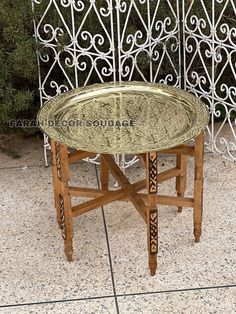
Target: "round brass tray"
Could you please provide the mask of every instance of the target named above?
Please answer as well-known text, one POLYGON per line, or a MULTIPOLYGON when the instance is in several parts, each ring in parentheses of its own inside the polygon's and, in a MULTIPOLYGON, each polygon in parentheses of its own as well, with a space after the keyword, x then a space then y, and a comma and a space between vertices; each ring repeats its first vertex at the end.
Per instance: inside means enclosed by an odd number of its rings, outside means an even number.
POLYGON ((158 151, 180 145, 194 138, 203 131, 209 121, 209 114, 205 104, 191 94, 177 88, 161 84, 137 82, 124 82, 120 83, 111 83, 97 84, 76 89, 60 95, 47 102, 38 114, 38 122, 42 130, 51 138, 68 146, 69 147, 90 152, 115 154, 116 153, 134 154, 152 151, 158 151))

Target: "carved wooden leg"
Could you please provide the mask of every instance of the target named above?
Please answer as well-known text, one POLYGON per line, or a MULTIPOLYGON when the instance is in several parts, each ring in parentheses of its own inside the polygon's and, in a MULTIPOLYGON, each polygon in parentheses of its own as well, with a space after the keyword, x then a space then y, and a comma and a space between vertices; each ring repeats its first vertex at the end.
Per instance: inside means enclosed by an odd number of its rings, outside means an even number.
POLYGON ((157 152, 151 152, 147 154, 146 158, 147 162, 146 165, 147 191, 148 195, 147 204, 147 238, 148 242, 149 262, 150 272, 153 277, 156 273, 157 265, 158 239, 158 212, 156 204, 155 195, 157 192, 157 152))
MULTIPOLYGON (((176 177, 176 186, 177 196, 180 197, 184 197, 184 194, 186 190, 187 169, 187 157, 188 156, 179 154, 180 155, 176 155, 176 167, 180 169, 181 171, 181 172, 180 176, 176 177)), ((182 212, 182 207, 178 206, 178 212, 182 212)))
POLYGON ((61 212, 62 230, 62 236, 64 240, 65 253, 68 261, 73 261, 73 219, 71 207, 70 196, 66 195, 62 196, 60 194, 60 208, 61 212))
POLYGON ((200 135, 196 137, 195 142, 195 169, 194 190, 194 210, 193 208, 194 214, 193 213, 194 223, 194 230, 195 242, 199 242, 200 240, 201 233, 202 217, 202 212, 203 184, 203 167, 204 145, 204 133, 201 133, 200 135))
POLYGON ((109 176, 109 170, 105 162, 103 154, 100 154, 100 172, 101 188, 103 190, 108 190, 109 176))
POLYGON ((52 166, 53 176, 54 196, 54 203, 56 210, 57 221, 60 229, 61 228, 62 228, 61 222, 60 205, 60 201, 59 196, 60 190, 61 170, 61 166, 59 150, 59 144, 52 140, 51 139, 52 157, 52 166))
MULTIPOLYGON (((57 164, 61 166, 58 167, 59 187, 59 194, 58 198, 59 202, 59 212, 56 213, 59 217, 62 232, 62 236, 64 240, 65 252, 68 261, 73 261, 73 217, 71 205, 71 201, 68 188, 69 173, 68 160, 68 154, 67 147, 59 143, 55 143, 56 153, 56 158, 58 158, 57 164)), ((54 189, 55 191, 55 186, 54 189)))

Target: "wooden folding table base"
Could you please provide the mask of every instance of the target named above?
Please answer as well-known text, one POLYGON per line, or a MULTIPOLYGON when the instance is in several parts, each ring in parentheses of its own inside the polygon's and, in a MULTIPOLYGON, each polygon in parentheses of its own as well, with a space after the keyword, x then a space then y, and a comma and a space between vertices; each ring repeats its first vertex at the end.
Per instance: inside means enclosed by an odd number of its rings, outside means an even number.
POLYGON ((158 210, 157 205, 166 205, 177 206, 180 213, 183 207, 193 207, 193 212, 194 232, 195 242, 199 242, 201 234, 202 212, 203 165, 204 138, 203 133, 196 137, 194 147, 183 145, 163 151, 161 153, 176 154, 176 167, 170 169, 158 174, 157 165, 157 152, 149 152, 140 155, 146 167, 146 180, 144 179, 132 184, 130 182, 115 162, 112 155, 104 154, 100 154, 100 171, 101 189, 85 188, 69 186, 69 164, 73 163, 83 158, 95 156, 97 154, 80 151, 76 151, 72 153, 68 153, 67 147, 52 140, 54 191, 55 205, 57 212, 57 220, 61 229, 65 247, 65 251, 68 261, 73 261, 73 218, 96 208, 118 200, 130 201, 140 214, 147 224, 147 235, 149 259, 149 264, 151 275, 155 275, 157 266, 158 240, 158 210), (187 156, 194 156, 195 163, 194 198, 186 198, 184 195, 186 189, 187 161, 187 156), (158 184, 176 176, 176 186, 177 196, 158 195, 158 184), (71 196, 88 197, 92 199, 81 204, 71 207, 71 196), (110 172, 119 184, 120 188, 116 190, 109 190, 108 187, 109 176, 110 172), (146 188, 146 193, 139 193, 146 188))

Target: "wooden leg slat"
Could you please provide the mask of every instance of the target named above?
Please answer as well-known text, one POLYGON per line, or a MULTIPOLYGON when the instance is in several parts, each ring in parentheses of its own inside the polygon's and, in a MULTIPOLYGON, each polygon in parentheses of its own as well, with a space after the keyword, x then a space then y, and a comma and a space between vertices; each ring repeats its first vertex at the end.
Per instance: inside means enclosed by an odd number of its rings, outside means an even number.
POLYGON ((195 169, 194 190, 194 207, 193 211, 194 213, 193 217, 194 223, 194 232, 195 242, 199 242, 200 240, 201 233, 202 217, 202 206, 203 206, 202 202, 203 196, 202 198, 203 192, 203 167, 204 145, 204 133, 201 133, 200 135, 196 137, 195 142, 195 169))
POLYGON ((72 209, 73 213, 74 218, 75 217, 79 215, 83 214, 91 210, 102 206, 110 203, 111 202, 124 198, 126 194, 126 191, 124 190, 120 190, 113 193, 106 193, 106 194, 91 200, 84 202, 83 203, 73 207, 72 209))
POLYGON ((68 154, 68 160, 69 164, 72 164, 78 161, 89 157, 90 158, 95 158, 97 154, 88 152, 82 151, 77 150, 72 152, 68 154))
POLYGON ((71 206, 71 200, 68 189, 69 171, 68 152, 67 147, 54 141, 52 141, 53 167, 54 191, 55 202, 57 213, 57 219, 61 229, 62 235, 64 242, 65 252, 68 261, 73 261, 73 218, 71 206))
MULTIPOLYGON (((180 168, 180 175, 176 177, 176 186, 177 196, 180 197, 184 197, 184 194, 186 189, 187 171, 187 156, 185 155, 178 154, 176 157, 176 166, 179 170, 180 168)), ((178 212, 182 212, 182 206, 178 206, 178 212)))
POLYGON ((60 171, 60 158, 59 160, 57 145, 55 141, 51 140, 52 158, 52 167, 53 177, 54 197, 54 204, 56 209, 57 221, 60 229, 61 228, 62 228, 61 222, 60 205, 60 178, 61 174, 59 173, 58 175, 58 171, 60 171))
POLYGON ((100 156, 100 177, 101 185, 101 189, 106 190, 108 190, 109 180, 109 170, 104 159, 104 157, 102 153, 100 156))
POLYGON ((127 194, 127 196, 133 204, 140 214, 142 218, 146 221, 146 205, 143 201, 142 199, 132 187, 129 181, 110 155, 103 155, 104 157, 104 161, 112 174, 117 181, 123 188, 127 188, 126 196, 127 194))
POLYGON ((148 195, 147 196, 147 235, 148 245, 149 261, 149 265, 151 276, 154 276, 156 272, 157 266, 158 239, 158 212, 156 202, 156 195, 158 188, 158 180, 157 157, 157 152, 151 152, 146 154, 146 175, 147 183, 146 187, 148 195))

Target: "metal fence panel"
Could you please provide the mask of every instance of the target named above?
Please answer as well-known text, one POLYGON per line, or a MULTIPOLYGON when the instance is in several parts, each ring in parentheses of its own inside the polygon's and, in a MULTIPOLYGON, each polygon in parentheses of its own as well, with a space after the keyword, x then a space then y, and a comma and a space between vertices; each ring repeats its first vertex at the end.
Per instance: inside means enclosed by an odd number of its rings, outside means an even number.
POLYGON ((184 54, 183 58, 184 82, 184 88, 192 92, 202 99, 208 105, 211 116, 211 122, 208 131, 208 148, 213 151, 233 161, 236 161, 236 58, 236 5, 235 0, 216 0, 206 1, 193 0, 189 1, 183 1, 183 32, 184 54))
MULTIPOLYGON (((35 14, 35 35, 38 46, 39 86, 41 106, 48 100, 60 93, 76 87, 99 82, 129 80, 139 80, 165 83, 181 87, 195 94, 203 100, 209 108, 211 115, 211 123, 208 129, 207 145, 209 149, 231 160, 236 161, 236 38, 235 22, 236 18, 236 7, 235 0, 187 0, 85 0, 32 0, 33 9, 35 14)), ((45 161, 47 151, 50 147, 47 136, 45 136, 45 161)))

